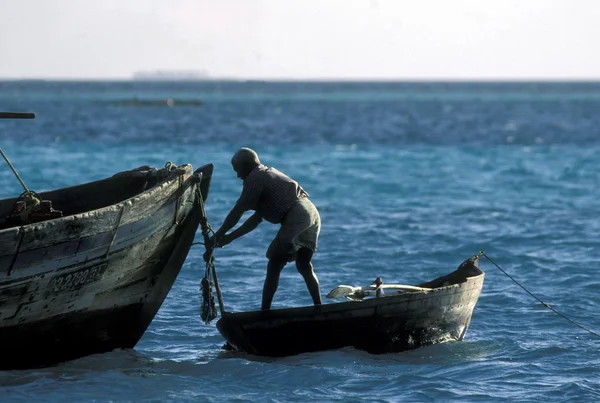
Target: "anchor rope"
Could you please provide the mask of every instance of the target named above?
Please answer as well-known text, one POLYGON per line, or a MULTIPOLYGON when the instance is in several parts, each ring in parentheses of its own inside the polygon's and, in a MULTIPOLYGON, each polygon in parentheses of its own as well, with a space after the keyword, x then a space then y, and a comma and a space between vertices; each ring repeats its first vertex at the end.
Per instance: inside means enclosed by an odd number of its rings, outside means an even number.
POLYGON ((590 329, 571 319, 564 314, 560 312, 545 302, 531 292, 516 280, 497 264, 488 256, 485 252, 481 251, 481 254, 497 268, 516 284, 520 287, 545 307, 564 319, 576 326, 586 331, 591 334, 600 338, 600 334, 591 330, 590 329))

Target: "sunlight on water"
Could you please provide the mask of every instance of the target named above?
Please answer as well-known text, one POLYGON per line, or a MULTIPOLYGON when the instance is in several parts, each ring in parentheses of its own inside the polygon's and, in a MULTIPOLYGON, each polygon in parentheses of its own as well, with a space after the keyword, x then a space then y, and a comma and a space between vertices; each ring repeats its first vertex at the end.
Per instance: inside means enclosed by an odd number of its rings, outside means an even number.
MULTIPOLYGON (((37 191, 69 186, 106 177, 116 172, 147 164, 162 167, 168 161, 199 166, 213 161, 215 171, 206 208, 211 226, 218 227, 239 195, 242 184, 229 166, 232 153, 240 146, 255 147, 266 165, 273 165, 299 181, 321 212, 323 227, 314 263, 323 294, 341 284, 367 285, 378 275, 389 281, 412 285, 448 273, 464 260, 482 249, 523 285, 564 314, 597 332, 597 264, 600 260, 600 184, 599 87, 595 83, 584 93, 580 87, 550 87, 535 95, 500 86, 482 87, 486 95, 474 96, 470 87, 423 89, 392 85, 386 89, 356 86, 337 89, 333 95, 319 95, 319 86, 304 88, 300 94, 282 84, 246 94, 246 88, 232 86, 224 96, 210 95, 211 88, 113 88, 101 97, 131 96, 136 91, 187 95, 197 90, 206 102, 201 108, 120 108, 97 105, 98 95, 92 83, 69 88, 66 97, 42 87, 0 92, 0 108, 34 110, 39 118, 29 122, 0 122, 1 145, 28 186, 37 191)), ((207 325, 200 320, 199 284, 204 272, 201 246, 194 246, 163 306, 134 351, 120 350, 42 369, 0 372, 0 401, 94 401, 360 401, 594 401, 599 399, 598 339, 543 307, 492 265, 482 259, 481 265, 486 274, 483 290, 464 341, 441 344, 402 353, 374 356, 351 348, 273 359, 226 351, 214 323, 207 325)), ((266 264, 265 249, 278 228, 266 223, 251 234, 216 252, 216 263, 226 308, 235 311, 259 309, 266 264)), ((273 306, 277 308, 311 304, 310 296, 296 269, 291 264, 284 269, 273 306)), ((7 166, 0 170, 0 184, 4 198, 18 196, 23 190, 7 166)))

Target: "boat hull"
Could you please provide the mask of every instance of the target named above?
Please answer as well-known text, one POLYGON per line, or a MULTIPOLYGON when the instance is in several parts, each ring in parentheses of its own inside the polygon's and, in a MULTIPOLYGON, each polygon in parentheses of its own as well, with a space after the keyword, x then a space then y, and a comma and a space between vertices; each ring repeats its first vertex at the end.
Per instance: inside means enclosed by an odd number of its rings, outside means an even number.
POLYGON ((203 196, 207 196, 212 164, 199 169, 193 175, 190 165, 169 180, 115 205, 84 213, 0 232, 0 240, 5 240, 0 256, 0 369, 13 369, 39 367, 118 348, 133 348, 147 329, 171 288, 187 256, 203 213, 198 207, 196 187, 200 186, 203 196), (204 178, 198 185, 200 174, 204 178))
POLYGON ((357 301, 328 304, 318 307, 309 307, 242 313, 227 313, 217 322, 217 327, 232 349, 262 356, 286 356, 307 352, 352 347, 375 354, 398 352, 444 342, 462 340, 467 332, 473 310, 481 292, 484 274, 474 265, 468 277, 464 276, 464 282, 449 285, 437 287, 427 292, 408 292, 397 295, 357 301))

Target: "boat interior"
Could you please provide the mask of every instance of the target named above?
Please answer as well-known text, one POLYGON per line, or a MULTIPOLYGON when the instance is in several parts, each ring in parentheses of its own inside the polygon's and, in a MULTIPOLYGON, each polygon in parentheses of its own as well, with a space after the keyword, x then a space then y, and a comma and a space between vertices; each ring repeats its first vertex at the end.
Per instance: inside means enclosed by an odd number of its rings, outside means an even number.
MULTIPOLYGON (((23 214, 28 202, 32 202, 30 194, 24 192, 18 197, 0 200, 0 230, 36 222, 83 213, 116 204, 140 194, 152 188, 169 177, 173 171, 146 166, 118 173, 109 178, 61 189, 33 194, 37 200, 42 202, 34 210, 33 214, 23 214)), ((210 178, 212 171, 212 163, 197 169, 204 174, 204 178, 210 178)), ((201 184, 202 195, 206 200, 210 180, 203 180, 201 184)))
POLYGON ((419 287, 428 288, 437 288, 466 282, 468 278, 477 276, 483 274, 483 272, 479 267, 479 259, 482 253, 479 253, 466 260, 453 272, 435 279, 418 285, 419 287))

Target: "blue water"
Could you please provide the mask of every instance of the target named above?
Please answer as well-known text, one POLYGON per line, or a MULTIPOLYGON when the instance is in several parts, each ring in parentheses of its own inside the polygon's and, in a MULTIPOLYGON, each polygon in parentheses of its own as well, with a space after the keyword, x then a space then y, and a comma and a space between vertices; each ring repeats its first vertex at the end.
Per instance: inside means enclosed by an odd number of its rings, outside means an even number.
MULTIPOLYGON (((239 146, 256 148, 264 163, 286 172, 303 185, 321 212, 323 228, 314 264, 324 294, 340 284, 366 285, 379 275, 388 283, 414 284, 445 274, 482 249, 518 282, 565 316, 599 333, 600 192, 600 83, 152 83, 0 82, 0 110, 25 110, 37 113, 35 121, 0 121, 0 144, 27 185, 38 192, 108 177, 117 171, 148 164, 159 167, 170 161, 198 166, 212 161, 216 165, 207 211, 210 223, 218 228, 242 188, 228 161, 239 146), (116 107, 107 101, 133 99, 203 99, 202 107, 116 107)), ((202 246, 194 246, 166 301, 137 347, 85 358, 45 369, 0 372, 0 402, 58 402, 68 398, 76 402, 329 401, 390 401, 531 402, 597 401, 600 397, 600 339, 545 308, 487 260, 480 261, 487 278, 465 340, 401 353, 375 356, 349 348, 276 359, 265 359, 221 350, 223 341, 213 324, 205 325, 200 318, 199 282, 203 275, 202 246)), ((217 251, 216 264, 227 310, 237 311, 259 309, 266 262, 264 252, 277 227, 266 223, 251 234, 217 251)), ((311 301, 299 274, 291 265, 284 270, 273 307, 301 306, 311 301)), ((20 185, 6 166, 0 169, 0 198, 21 194, 20 185)))

